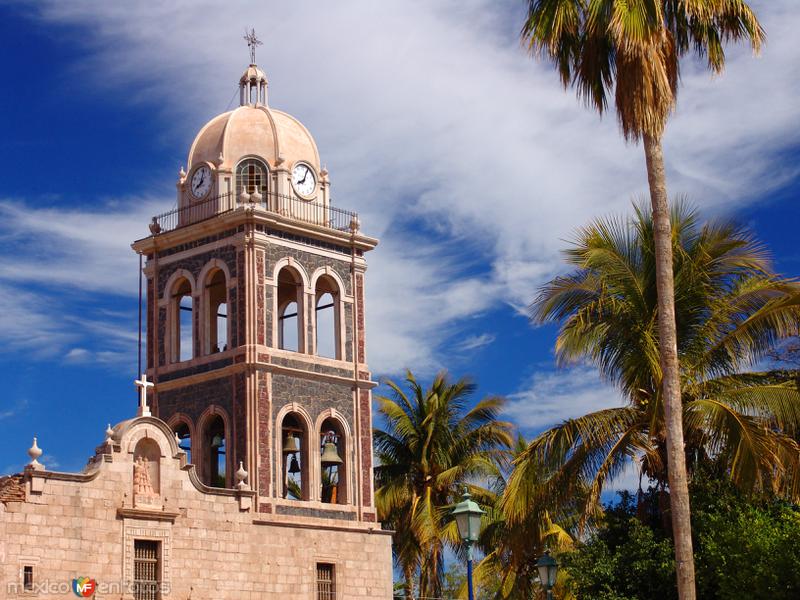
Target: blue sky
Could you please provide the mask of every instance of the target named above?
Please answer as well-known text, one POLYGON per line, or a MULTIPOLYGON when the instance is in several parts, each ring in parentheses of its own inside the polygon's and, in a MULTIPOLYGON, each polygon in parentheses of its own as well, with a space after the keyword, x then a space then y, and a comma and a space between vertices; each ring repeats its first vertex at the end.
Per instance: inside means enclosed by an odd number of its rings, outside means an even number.
MULTIPOLYGON (((0 369, 4 392, 0 405, 0 474, 22 468, 33 434, 38 436, 49 469, 78 470, 102 439, 105 426, 133 415, 135 408, 137 259, 128 244, 147 233, 149 217, 174 206, 174 183, 195 134, 205 122, 228 107, 248 58, 242 30, 253 25, 263 40, 258 62, 270 77, 270 104, 297 116, 314 135, 331 176, 334 203, 360 212, 363 228, 383 241, 369 259, 367 310, 369 361, 377 376, 398 376, 406 366, 426 376, 442 367, 477 378, 481 393, 508 395, 511 415, 529 435, 567 417, 620 402, 587 366, 556 370, 552 358, 554 327, 531 328, 521 311, 543 281, 564 269, 558 254, 573 230, 594 217, 625 212, 647 189, 641 148, 623 143, 613 118, 600 119, 561 89, 551 66, 531 61, 516 41, 524 3, 475 0, 313 3, 231 2, 225 13, 209 18, 214 3, 181 1, 167 4, 38 1, 0 4, 0 55, 4 56, 0 116, 0 159, 5 167, 0 182, 0 369)), ((685 63, 678 109, 664 141, 671 194, 686 194, 709 217, 732 216, 750 225, 772 250, 780 273, 800 276, 798 179, 800 49, 793 39, 800 20, 790 0, 752 2, 765 24, 770 41, 759 59, 745 49, 730 48, 728 71, 712 79, 699 64, 685 63)))

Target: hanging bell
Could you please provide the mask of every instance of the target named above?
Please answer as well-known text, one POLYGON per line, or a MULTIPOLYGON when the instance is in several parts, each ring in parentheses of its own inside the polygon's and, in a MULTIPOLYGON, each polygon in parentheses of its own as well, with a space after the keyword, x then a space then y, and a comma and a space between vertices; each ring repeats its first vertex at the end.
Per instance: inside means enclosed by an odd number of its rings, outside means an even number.
POLYGON ((224 441, 221 435, 218 434, 214 436, 213 437, 211 441, 211 447, 214 448, 219 448, 222 446, 224 441))
POLYGON ((292 455, 289 469, 289 473, 292 474, 296 474, 301 472, 301 470, 296 455, 292 455))
POLYGON ((283 454, 289 454, 298 452, 299 450, 295 437, 291 433, 287 433, 286 437, 283 444, 283 454))
POLYGON ((330 441, 325 443, 321 459, 322 466, 329 466, 342 464, 342 460, 339 456, 337 452, 336 444, 330 441))

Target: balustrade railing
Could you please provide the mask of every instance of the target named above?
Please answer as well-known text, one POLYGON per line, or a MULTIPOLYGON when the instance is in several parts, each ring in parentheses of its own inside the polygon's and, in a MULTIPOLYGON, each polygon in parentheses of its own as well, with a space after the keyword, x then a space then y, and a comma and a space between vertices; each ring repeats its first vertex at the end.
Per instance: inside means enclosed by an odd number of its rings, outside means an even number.
POLYGON ((359 227, 357 213, 329 205, 325 206, 314 201, 305 201, 295 197, 271 193, 264 196, 257 194, 246 196, 246 202, 241 197, 238 202, 232 193, 226 193, 154 216, 150 225, 151 233, 156 234, 170 231, 230 212, 236 208, 249 205, 256 211, 271 212, 292 220, 316 225, 340 231, 350 231, 359 227))

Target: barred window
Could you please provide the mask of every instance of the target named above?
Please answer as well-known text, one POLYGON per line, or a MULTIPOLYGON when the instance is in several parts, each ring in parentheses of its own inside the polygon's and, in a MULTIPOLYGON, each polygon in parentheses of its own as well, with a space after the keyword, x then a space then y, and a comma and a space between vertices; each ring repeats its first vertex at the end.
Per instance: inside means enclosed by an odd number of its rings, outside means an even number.
POLYGON ((254 159, 246 159, 237 165, 236 174, 236 180, 237 198, 243 193, 251 195, 257 191, 266 201, 267 185, 267 168, 261 161, 254 159))
POLYGON ((27 592, 33 591, 34 587, 33 570, 33 566, 25 565, 23 568, 23 590, 27 592))
POLYGON ((317 563, 317 600, 336 600, 335 565, 326 563, 317 563))
POLYGON ((159 542, 147 540, 134 540, 134 600, 158 600, 160 567, 159 560, 159 542))

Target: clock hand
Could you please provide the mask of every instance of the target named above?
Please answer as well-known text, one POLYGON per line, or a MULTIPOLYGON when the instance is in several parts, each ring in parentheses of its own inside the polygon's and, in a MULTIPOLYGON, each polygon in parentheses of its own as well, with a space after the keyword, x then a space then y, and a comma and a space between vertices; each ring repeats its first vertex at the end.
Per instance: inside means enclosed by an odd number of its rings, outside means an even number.
POLYGON ((302 185, 305 181, 307 177, 308 173, 308 171, 305 171, 303 179, 298 182, 298 185, 302 185))

